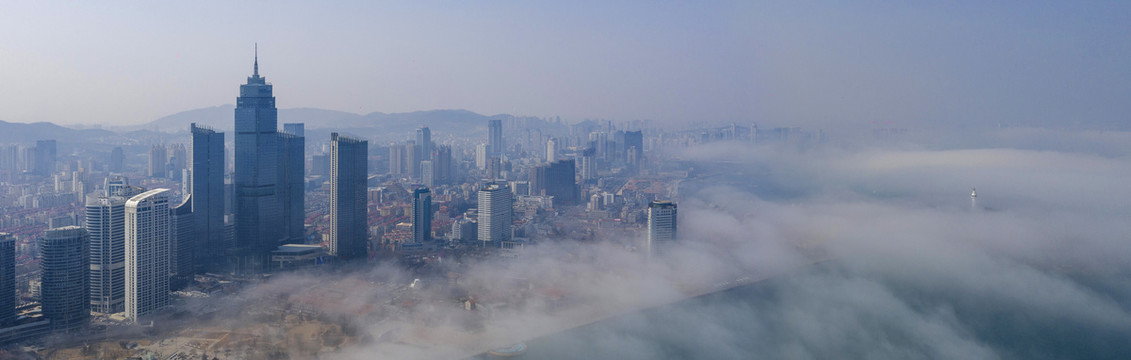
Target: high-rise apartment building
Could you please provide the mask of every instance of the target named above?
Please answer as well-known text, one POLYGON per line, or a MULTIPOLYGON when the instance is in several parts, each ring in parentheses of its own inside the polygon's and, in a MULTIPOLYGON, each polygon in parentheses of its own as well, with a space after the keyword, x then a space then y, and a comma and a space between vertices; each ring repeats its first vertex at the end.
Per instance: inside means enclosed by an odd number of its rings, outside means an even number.
POLYGON ((272 86, 258 72, 258 63, 256 58, 253 75, 247 78, 247 83, 240 86, 240 91, 235 110, 235 158, 234 187, 235 241, 238 255, 234 262, 238 271, 248 273, 261 273, 268 271, 270 252, 276 249, 285 235, 281 197, 284 190, 280 180, 280 160, 277 127, 277 112, 272 86))
POLYGON ((559 150, 556 138, 549 138, 546 143, 546 161, 552 163, 557 161, 557 155, 559 150))
POLYGON ((125 307, 125 203, 129 198, 144 191, 140 187, 130 186, 126 177, 114 176, 105 181, 104 191, 93 193, 86 197, 85 208, 85 225, 89 238, 89 250, 90 310, 99 313, 115 313, 124 311, 125 307))
POLYGON ((368 141, 332 133, 331 138, 330 212, 330 254, 342 259, 352 259, 365 258, 368 249, 366 193, 367 185, 367 171, 368 141))
POLYGON ((407 175, 406 165, 407 155, 405 152, 405 147, 402 145, 393 143, 389 145, 389 175, 400 176, 407 175))
POLYGON ((16 319, 16 314, 15 309, 17 305, 15 284, 16 280, 15 271, 15 238, 11 234, 0 232, 0 328, 13 323, 16 319))
POLYGON ((489 144, 479 144, 476 148, 476 167, 480 170, 486 170, 488 165, 489 160, 491 156, 491 150, 489 144))
POLYGON ((436 146, 433 157, 434 179, 436 184, 449 184, 453 181, 455 169, 454 169, 452 160, 451 147, 446 145, 436 146))
POLYGON ((43 317, 51 321, 51 328, 55 330, 68 331, 78 329, 86 325, 90 317, 89 268, 89 239, 86 230, 77 226, 68 226, 47 230, 40 242, 40 255, 41 284, 40 299, 43 317))
POLYGON ((492 155, 497 156, 501 156, 505 151, 502 129, 502 121, 499 119, 490 119, 488 122, 488 145, 492 155))
POLYGON ((167 189, 153 189, 135 196, 126 201, 126 257, 125 268, 126 280, 125 313, 127 318, 136 321, 163 308, 169 304, 169 281, 171 253, 170 249, 173 227, 169 196, 171 191, 167 189))
POLYGON ((498 246, 503 241, 511 240, 511 229, 513 218, 513 198, 510 188, 505 184, 486 184, 478 191, 478 238, 484 246, 498 246))
POLYGON ((412 222, 413 238, 416 243, 427 243, 431 242, 432 238, 431 230, 432 226, 432 221, 431 194, 429 189, 425 187, 416 189, 413 192, 412 222))
POLYGON ((195 239, 194 264, 201 267, 200 271, 218 271, 225 262, 224 217, 225 186, 224 181, 225 158, 224 151, 224 133, 192 123, 190 127, 192 141, 191 145, 190 176, 191 203, 193 215, 195 239))
POLYGON ((167 148, 163 145, 152 145, 149 152, 148 165, 148 175, 151 177, 166 177, 167 173, 166 160, 167 162, 167 148))
POLYGON ((673 202, 656 200, 649 203, 647 214, 647 242, 645 248, 646 254, 652 255, 656 247, 665 242, 675 241, 677 233, 677 205, 673 202))

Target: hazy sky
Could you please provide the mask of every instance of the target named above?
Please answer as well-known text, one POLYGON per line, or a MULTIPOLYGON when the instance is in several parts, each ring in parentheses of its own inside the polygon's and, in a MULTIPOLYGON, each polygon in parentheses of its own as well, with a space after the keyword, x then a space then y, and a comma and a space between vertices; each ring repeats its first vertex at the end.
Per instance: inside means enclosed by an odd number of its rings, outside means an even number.
POLYGON ((460 108, 486 114, 559 115, 570 122, 592 117, 625 120, 751 122, 833 128, 891 122, 908 126, 927 124, 1019 124, 1053 126, 1076 123, 1116 126, 1131 120, 1131 2, 1097 2, 959 1, 910 5, 881 2, 660 2, 371 2, 200 2, 127 2, 21 2, 4 4, 0 27, 0 120, 24 122, 135 124, 184 110, 233 103, 239 86, 251 72, 252 43, 259 42, 261 73, 274 83, 279 108, 314 107, 361 113, 460 108))

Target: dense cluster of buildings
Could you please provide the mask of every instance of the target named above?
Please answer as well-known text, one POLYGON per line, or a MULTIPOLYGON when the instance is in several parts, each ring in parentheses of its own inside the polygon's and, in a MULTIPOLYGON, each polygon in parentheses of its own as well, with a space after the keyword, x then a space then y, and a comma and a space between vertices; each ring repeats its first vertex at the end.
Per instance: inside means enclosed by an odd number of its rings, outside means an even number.
POLYGON ((273 86, 259 74, 257 58, 251 76, 239 88, 231 136, 204 125, 188 124, 189 145, 150 145, 140 168, 120 145, 109 150, 105 163, 81 159, 58 165, 55 140, 38 141, 34 147, 7 146, 0 150, 0 183, 5 194, 21 194, 19 200, 3 199, 9 206, 0 220, 0 260, 0 344, 35 339, 49 333, 80 330, 94 317, 116 318, 127 324, 145 324, 175 302, 172 292, 191 286, 201 275, 252 279, 277 271, 336 263, 352 263, 465 249, 513 251, 548 238, 593 238, 596 229, 647 231, 635 246, 650 254, 658 244, 676 239, 676 212, 670 180, 681 176, 645 158, 645 150, 665 141, 662 135, 646 141, 644 131, 624 131, 592 120, 564 128, 558 118, 544 130, 515 118, 486 120, 486 140, 449 137, 438 143, 429 127, 421 125, 406 142, 374 147, 365 139, 332 132, 321 154, 309 154, 304 124, 286 124, 279 130, 273 86), (51 178, 51 188, 16 181, 51 178))

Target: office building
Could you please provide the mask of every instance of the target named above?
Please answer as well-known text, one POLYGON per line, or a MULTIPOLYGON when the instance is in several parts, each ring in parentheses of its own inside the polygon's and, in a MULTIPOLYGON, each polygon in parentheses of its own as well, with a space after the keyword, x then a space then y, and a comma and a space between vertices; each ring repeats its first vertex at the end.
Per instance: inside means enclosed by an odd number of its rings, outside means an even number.
POLYGON ((12 234, 0 232, 0 327, 11 325, 16 319, 16 314, 15 310, 17 305, 16 292, 15 259, 16 255, 15 250, 15 239, 12 234))
POLYGON ((590 147, 582 151, 581 162, 581 179, 583 183, 591 184, 596 182, 597 178, 596 150, 590 147))
POLYGON ((224 143, 224 133, 192 123, 190 127, 192 140, 191 144, 190 173, 189 185, 191 196, 195 238, 194 264, 200 267, 199 271, 219 271, 225 262, 224 219, 224 201, 225 195, 224 172, 225 166, 224 143))
POLYGON ((41 284, 40 299, 43 317, 51 321, 51 329, 58 331, 68 331, 78 329, 86 325, 90 317, 89 268, 89 239, 86 230, 77 226, 70 226, 47 230, 40 242, 40 256, 41 284))
POLYGON ((492 156, 500 156, 505 153, 505 148, 502 131, 502 121, 499 119, 492 119, 488 121, 488 144, 492 156))
POLYGON ((643 138, 642 131, 629 131, 624 133, 623 147, 621 150, 624 154, 626 162, 631 165, 637 165, 643 154, 643 138))
POLYGON ((186 166, 188 159, 187 151, 183 144, 175 144, 169 147, 169 157, 168 162, 166 165, 166 177, 172 179, 182 181, 181 175, 186 166))
POLYGON ((485 246, 498 246, 503 241, 511 240, 511 229, 513 218, 513 196, 508 186, 504 184, 486 184, 478 191, 478 239, 485 246))
POLYGON ((367 169, 368 145, 367 141, 332 133, 331 138, 330 212, 330 254, 341 259, 365 259, 368 250, 366 193, 367 185, 367 169))
POLYGON ((170 200, 171 191, 167 189, 153 189, 135 196, 126 201, 126 212, 125 313, 126 317, 135 321, 164 308, 169 302, 170 247, 173 228, 170 200))
POLYGON ((580 190, 576 182, 576 173, 575 162, 572 160, 562 160, 557 162, 536 167, 532 172, 531 187, 535 195, 554 196, 554 204, 570 205, 574 205, 579 202, 580 190))
POLYGON ((238 255, 232 261, 240 273, 263 273, 269 266, 270 253, 277 248, 286 233, 280 199, 283 186, 279 184, 280 172, 279 136, 277 130, 277 112, 272 85, 258 73, 258 63, 256 57, 253 73, 241 87, 235 111, 235 170, 233 178, 234 186, 235 241, 238 255))
POLYGON ((125 203, 129 198, 142 192, 142 188, 129 185, 127 177, 115 176, 107 179, 104 186, 105 190, 87 195, 85 203, 85 227, 88 233, 90 246, 89 251, 90 311, 107 314, 125 311, 125 230, 125 203))
POLYGON ((654 253, 656 247, 666 242, 670 242, 676 240, 677 230, 677 206, 674 202, 656 200, 649 203, 647 214, 647 242, 645 248, 646 253, 650 255, 654 253))
POLYGON ((407 169, 405 175, 409 178, 418 178, 420 175, 419 159, 420 155, 415 141, 409 141, 404 145, 405 149, 405 169, 407 169))
POLYGON ((280 198, 283 215, 284 243, 305 243, 305 237, 304 220, 305 222, 304 200, 305 182, 304 127, 302 123, 284 124, 284 132, 279 133, 280 177, 278 184, 282 187, 280 198))
POLYGON ((413 236, 415 242, 423 244, 431 242, 432 238, 431 230, 432 222, 431 194, 429 188, 417 188, 413 192, 412 222, 413 236))

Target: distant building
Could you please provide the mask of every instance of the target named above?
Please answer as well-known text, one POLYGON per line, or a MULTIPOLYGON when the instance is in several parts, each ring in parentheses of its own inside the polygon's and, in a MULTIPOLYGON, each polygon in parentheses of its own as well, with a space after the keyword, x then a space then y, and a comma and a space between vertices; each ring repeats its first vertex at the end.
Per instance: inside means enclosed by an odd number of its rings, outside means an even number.
POLYGON ((109 166, 108 170, 113 173, 119 173, 123 172, 124 168, 125 159, 124 150, 120 147, 114 147, 111 152, 109 162, 109 166))
POLYGON ((487 170, 488 162, 491 157, 491 150, 489 144, 479 144, 476 148, 476 167, 480 170, 487 170))
POLYGON ((56 140, 38 140, 34 149, 34 160, 32 170, 33 173, 38 175, 47 176, 53 173, 56 167, 57 151, 56 140))
POLYGON ((406 169, 407 154, 404 145, 394 144, 389 144, 389 174, 395 176, 403 176, 408 175, 408 171, 406 169))
POLYGON ((162 178, 167 177, 167 169, 166 165, 167 157, 167 148, 163 145, 152 145, 149 152, 148 167, 148 175, 151 177, 155 177, 162 178))
POLYGON ((546 144, 546 153, 545 157, 547 162, 552 163, 557 161, 557 155, 559 151, 557 140, 554 138, 550 138, 546 144))
POLYGON ((414 150, 417 155, 414 160, 415 161, 414 166, 418 174, 423 174, 424 170, 422 166, 423 162, 432 160, 432 146, 430 129, 426 126, 416 129, 416 145, 414 150))
POLYGON ((657 200, 649 203, 647 214, 647 221, 648 225, 647 236, 646 253, 650 255, 655 251, 654 247, 662 243, 675 241, 677 232, 677 206, 674 202, 657 200))
POLYGON ((431 229, 432 223, 431 192, 427 187, 413 190, 413 209, 412 222, 414 241, 417 243, 428 243, 432 241, 431 229))
POLYGON ((499 119, 490 119, 488 122, 488 144, 492 156, 502 156, 505 152, 505 148, 502 131, 502 121, 499 119))
POLYGON ((504 241, 510 240, 513 217, 513 196, 508 186, 503 184, 488 184, 478 191, 478 240, 486 246, 497 245, 504 241))
POLYGON ((125 311, 126 317, 135 321, 162 309, 169 304, 170 251, 172 231, 172 215, 169 196, 171 191, 167 189, 154 189, 135 196, 126 201, 126 259, 125 266, 126 282, 125 311))
POLYGON ((562 160, 560 161, 537 167, 532 172, 531 188, 535 195, 553 196, 555 203, 566 205, 573 205, 579 203, 579 189, 576 182, 576 172, 574 160, 562 160))
POLYGON ((583 183, 595 183, 597 179, 596 149, 590 147, 582 151, 581 162, 581 178, 583 183))
POLYGON ((0 232, 0 327, 4 327, 12 324, 16 321, 16 314, 15 309, 17 304, 15 285, 16 280, 15 271, 15 238, 11 234, 0 232))
POLYGON ((41 299, 43 317, 51 321, 51 328, 57 331, 68 331, 78 329, 86 325, 90 318, 89 295, 89 239, 86 230, 76 226, 71 226, 48 230, 40 242, 41 299))
POLYGON ((330 254, 342 259, 364 259, 367 254, 367 205, 366 201, 368 142, 363 140, 331 133, 330 212, 330 254))

